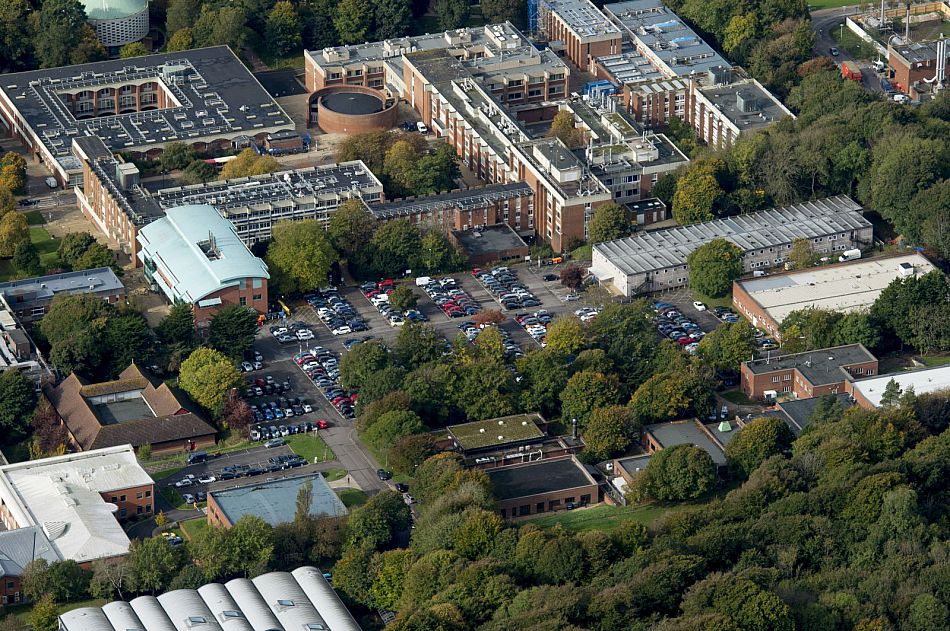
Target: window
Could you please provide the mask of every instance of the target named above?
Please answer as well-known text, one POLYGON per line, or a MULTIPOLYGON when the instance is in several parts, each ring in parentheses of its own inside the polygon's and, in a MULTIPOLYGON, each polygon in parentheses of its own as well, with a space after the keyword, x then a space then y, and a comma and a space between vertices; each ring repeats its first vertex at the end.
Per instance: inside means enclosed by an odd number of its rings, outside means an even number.
POLYGON ((539 501, 536 505, 536 512, 539 513, 543 513, 544 511, 544 503, 539 501))
POLYGON ((247 301, 246 297, 242 296, 240 297, 239 298, 239 303, 241 306, 245 306, 247 305, 247 301))
POLYGON ((152 492, 150 491, 152 490, 146 490, 145 492, 145 496, 146 498, 151 497, 152 492))
POLYGON ((277 604, 283 607, 291 607, 295 606, 295 602, 292 600, 279 600, 278 599, 277 604))
POLYGON ((591 498, 590 494, 586 494, 581 496, 581 504, 586 505, 590 503, 591 499, 591 498))
POLYGON ((254 301, 258 301, 262 300, 262 294, 254 294, 252 298, 254 301))
POLYGON ((790 386, 785 386, 783 389, 783 393, 789 393, 792 391, 792 387, 790 386))
POLYGON ((791 374, 785 374, 783 378, 784 381, 790 381, 791 379, 791 374))
POLYGON ((305 626, 308 630, 319 631, 326 631, 327 627, 320 623, 309 623, 305 626))
POLYGON ((137 508, 136 513, 138 514, 142 514, 143 510, 143 508, 140 504, 137 508))
POLYGON ((138 493, 137 491, 137 499, 141 499, 143 498, 143 494, 140 490, 138 493))
POLYGON ((123 502, 125 502, 127 499, 126 495, 121 495, 120 497, 120 501, 123 502))
POLYGON ((781 382, 780 381, 780 377, 778 376, 773 376, 772 378, 772 382, 775 383, 781 382))
POLYGON ((118 499, 116 496, 112 496, 111 498, 111 502, 114 503, 115 503, 119 500, 118 499))
POLYGON ((221 614, 223 618, 230 619, 239 619, 244 617, 242 612, 233 610, 224 610, 221 614))
POLYGON ((127 510, 124 508, 123 507, 120 511, 120 517, 123 518, 127 516, 127 510))
POLYGON ((13 589, 15 585, 16 584, 12 581, 8 581, 7 584, 7 589, 13 589))
POLYGON ((529 515, 531 511, 530 510, 530 505, 522 505, 519 510, 519 514, 522 515, 529 515))

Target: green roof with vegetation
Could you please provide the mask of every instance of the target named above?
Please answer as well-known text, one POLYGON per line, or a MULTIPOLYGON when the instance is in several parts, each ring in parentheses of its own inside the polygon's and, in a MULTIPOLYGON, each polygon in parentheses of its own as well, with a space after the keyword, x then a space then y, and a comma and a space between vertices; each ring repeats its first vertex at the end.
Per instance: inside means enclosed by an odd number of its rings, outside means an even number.
POLYGON ((450 426, 447 429, 458 445, 464 449, 475 449, 540 438, 545 435, 538 426, 538 422, 543 422, 543 418, 537 413, 528 413, 450 426))

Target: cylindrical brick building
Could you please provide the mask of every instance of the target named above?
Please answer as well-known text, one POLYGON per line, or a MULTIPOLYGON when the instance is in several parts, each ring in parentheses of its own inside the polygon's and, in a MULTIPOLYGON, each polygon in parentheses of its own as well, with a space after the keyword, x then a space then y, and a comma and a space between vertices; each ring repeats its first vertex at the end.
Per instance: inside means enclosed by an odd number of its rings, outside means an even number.
POLYGON ((323 88, 310 96, 310 110, 317 116, 310 118, 322 130, 327 133, 362 133, 372 131, 390 129, 396 125, 397 111, 395 99, 387 99, 386 95, 378 90, 360 86, 342 85, 323 88))

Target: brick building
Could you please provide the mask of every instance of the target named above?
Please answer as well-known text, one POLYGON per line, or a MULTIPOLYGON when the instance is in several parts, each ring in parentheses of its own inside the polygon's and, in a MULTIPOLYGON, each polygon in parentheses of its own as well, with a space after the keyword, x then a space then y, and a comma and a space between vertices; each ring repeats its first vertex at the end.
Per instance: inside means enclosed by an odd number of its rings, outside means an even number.
POLYGON ((552 48, 563 49, 565 56, 582 70, 586 71, 591 70, 597 57, 619 53, 622 45, 620 30, 605 17, 603 13, 588 0, 550 0, 541 3, 541 14, 539 18, 544 34, 551 43, 552 48))
MULTIPOLYGON (((737 311, 746 317, 754 327, 761 329, 777 339, 781 340, 781 323, 793 311, 810 308, 841 312, 858 311, 870 308, 883 290, 894 280, 928 273, 935 268, 927 259, 918 253, 881 258, 864 259, 803 270, 735 281, 733 285, 733 304, 737 311)), ((855 243, 839 233, 811 239, 814 248, 832 252, 850 249, 849 243, 855 243)), ((857 243, 868 243, 862 238, 857 243)))
POLYGON ((943 56, 943 73, 942 80, 946 81, 946 66, 950 61, 950 47, 940 41, 930 41, 888 46, 888 63, 892 76, 892 84, 903 92, 910 94, 917 91, 913 86, 925 83, 932 83, 935 79, 940 65, 938 57, 943 56))
POLYGON ((881 406, 883 395, 889 383, 893 381, 902 393, 911 388, 917 396, 937 392, 950 393, 950 365, 937 367, 876 376, 863 379, 856 379, 846 382, 845 390, 854 400, 856 404, 866 409, 874 409, 881 406))
POLYGON ((35 557, 49 561, 74 560, 87 570, 95 560, 119 557, 128 553, 130 541, 120 523, 128 519, 151 516, 154 512, 154 482, 138 463, 130 444, 91 451, 0 466, 0 517, 4 529, 0 534, 0 591, 4 605, 24 600, 19 581, 23 568, 35 557))
MULTIPOLYGON (((688 419, 644 426, 642 443, 646 453, 653 454, 663 449, 683 444, 694 446, 706 451, 717 466, 722 467, 726 465, 725 450, 725 440, 716 435, 718 429, 714 424, 712 429, 695 419, 688 419)), ((735 431, 729 426, 729 432, 735 431)))
POLYGON ((779 355, 743 362, 740 368, 740 383, 742 392, 752 399, 763 399, 766 391, 775 391, 778 396, 789 395, 802 399, 812 398, 845 391, 844 383, 854 378, 878 373, 878 361, 861 343, 788 355, 779 355))
POLYGON ((269 276, 266 264, 252 254, 239 237, 233 225, 225 219, 210 205, 197 206, 185 206, 169 209, 165 217, 151 223, 140 231, 138 238, 141 248, 139 258, 145 269, 145 275, 154 288, 163 292, 170 302, 184 302, 193 306, 196 325, 200 332, 207 327, 212 316, 224 305, 241 305, 260 313, 266 313, 268 304, 267 283, 269 276))
POLYGON ((63 294, 90 294, 112 304, 118 304, 124 300, 126 292, 124 286, 111 268, 103 267, 5 282, 0 284, 0 300, 23 322, 33 322, 42 319, 56 295, 63 294))
POLYGON ((73 447, 81 452, 130 443, 135 449, 148 444, 154 454, 181 452, 215 445, 216 430, 195 413, 180 403, 180 397, 165 383, 152 381, 133 363, 116 380, 98 383, 89 383, 73 373, 57 386, 47 385, 44 389, 44 395, 56 411, 67 432, 73 447))
POLYGON ((567 504, 582 506, 600 502, 598 484, 576 458, 572 457, 549 459, 510 466, 505 466, 486 470, 497 502, 496 506, 502 518, 510 518, 541 514, 565 509, 567 504))

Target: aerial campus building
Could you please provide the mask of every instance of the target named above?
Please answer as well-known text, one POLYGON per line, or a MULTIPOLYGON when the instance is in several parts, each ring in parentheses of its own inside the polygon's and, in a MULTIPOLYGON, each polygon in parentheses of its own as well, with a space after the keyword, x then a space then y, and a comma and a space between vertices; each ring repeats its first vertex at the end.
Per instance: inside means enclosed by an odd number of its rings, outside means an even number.
POLYGON ((295 129, 292 121, 228 47, 220 46, 193 50, 7 74, 0 88, 0 122, 9 134, 21 141, 64 187, 82 184, 83 163, 72 151, 72 140, 85 136, 97 136, 111 152, 137 154, 150 158, 156 158, 169 142, 189 143, 200 151, 226 147, 252 139, 263 144, 268 134, 295 129))
POLYGON ((62 614, 59 619, 59 631, 167 631, 193 629, 248 631, 283 629, 309 631, 360 631, 360 627, 319 570, 308 565, 289 572, 271 572, 251 578, 237 578, 224 583, 209 583, 198 588, 174 590, 157 596, 141 596, 128 602, 115 601, 100 607, 82 607, 62 614))
POLYGON ((147 36, 149 29, 149 13, 148 0, 83 0, 83 4, 88 21, 95 31, 102 44, 112 52, 127 44, 139 41, 147 36))
POLYGON ((244 515, 255 514, 273 526, 283 523, 293 522, 296 514, 296 501, 300 490, 310 483, 311 503, 309 514, 315 516, 324 515, 332 517, 341 517, 347 514, 348 510, 337 495, 330 487, 321 473, 317 472, 304 475, 248 484, 209 492, 207 511, 210 526, 230 528, 244 515))
MULTIPOLYGON (((810 308, 841 312, 866 310, 873 304, 884 289, 894 280, 922 275, 934 270, 934 266, 920 253, 853 261, 769 276, 735 281, 733 285, 733 304, 738 312, 748 318, 754 327, 759 328, 780 340, 782 321, 793 311, 810 308)), ((816 251, 820 244, 814 244, 816 251)))
POLYGON ((56 295, 63 294, 88 294, 99 298, 111 304, 116 304, 124 298, 126 293, 125 287, 110 266, 4 282, 0 284, 0 301, 23 322, 33 322, 42 319, 56 295))
MULTIPOLYGON (((328 88, 356 87, 376 90, 387 99, 404 99, 421 115, 423 123, 453 146, 464 164, 488 184, 526 183, 532 191, 527 207, 509 215, 509 225, 523 237, 541 236, 560 251, 571 238, 584 239, 587 224, 596 207, 609 201, 632 202, 649 197, 649 190, 658 177, 688 161, 663 136, 647 133, 622 112, 613 112, 609 103, 597 109, 570 108, 568 84, 571 70, 551 49, 540 50, 509 22, 365 44, 305 52, 307 88, 311 91, 311 123, 322 127, 319 102, 328 88), (588 149, 596 154, 596 159, 555 139, 545 137, 548 123, 561 109, 569 109, 589 137, 588 149), (618 180, 630 185, 618 190, 606 182, 613 162, 621 166, 618 180)), ((590 43, 578 48, 578 55, 598 48, 590 43)), ((581 13, 596 12, 592 5, 583 5, 581 13)))
POLYGON ((800 239, 808 240, 817 253, 833 253, 872 245, 873 226, 861 213, 862 207, 845 195, 829 198, 695 224, 641 233, 624 239, 594 244, 591 272, 601 284, 610 286, 619 294, 629 296, 685 286, 688 281, 687 257, 698 247, 714 239, 721 238, 732 242, 744 252, 743 265, 745 272, 769 269, 783 264, 794 242, 800 239))

